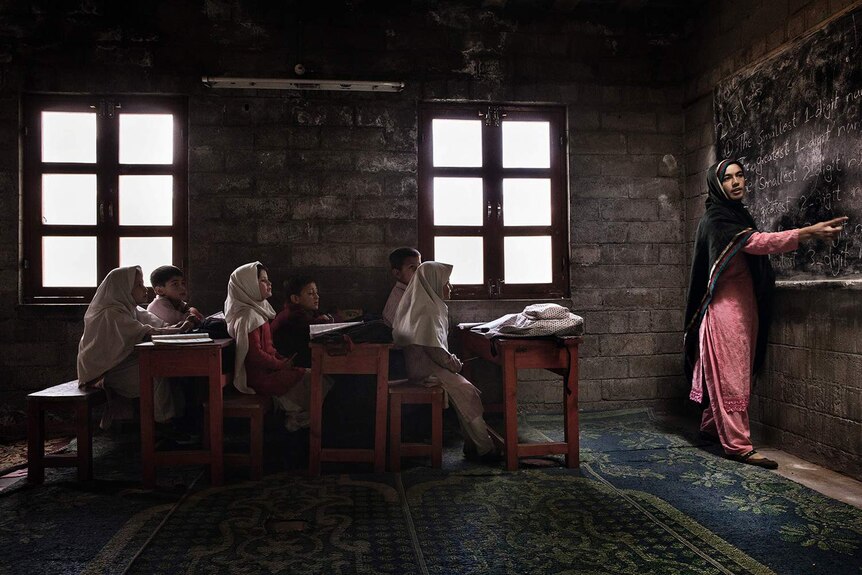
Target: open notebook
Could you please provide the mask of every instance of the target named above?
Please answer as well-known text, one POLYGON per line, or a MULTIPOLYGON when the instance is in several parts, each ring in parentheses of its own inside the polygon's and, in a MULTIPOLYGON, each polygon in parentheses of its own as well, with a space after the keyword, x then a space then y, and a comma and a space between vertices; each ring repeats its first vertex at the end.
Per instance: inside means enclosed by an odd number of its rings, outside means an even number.
POLYGON ((363 322, 342 322, 338 323, 313 324, 309 326, 310 331, 310 335, 312 339, 326 333, 350 326, 361 324, 363 322))
POLYGON ((214 341, 205 334, 195 333, 187 333, 183 334, 173 334, 153 335, 151 339, 154 344, 194 344, 211 343, 214 341))

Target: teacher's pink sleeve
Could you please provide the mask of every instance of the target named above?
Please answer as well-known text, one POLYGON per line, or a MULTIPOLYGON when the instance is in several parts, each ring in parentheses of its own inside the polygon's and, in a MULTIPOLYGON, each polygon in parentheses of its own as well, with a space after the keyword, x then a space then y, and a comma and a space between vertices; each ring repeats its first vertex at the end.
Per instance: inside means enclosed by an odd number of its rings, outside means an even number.
POLYGON ((764 255, 782 253, 797 249, 799 244, 799 229, 777 232, 754 232, 748 239, 743 249, 744 252, 755 255, 764 255))

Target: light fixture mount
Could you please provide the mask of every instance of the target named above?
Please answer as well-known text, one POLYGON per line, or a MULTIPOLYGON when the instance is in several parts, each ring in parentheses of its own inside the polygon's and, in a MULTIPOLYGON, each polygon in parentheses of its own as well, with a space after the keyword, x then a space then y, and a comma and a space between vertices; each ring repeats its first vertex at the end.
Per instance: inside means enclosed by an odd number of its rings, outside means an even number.
POLYGON ((401 92, 405 86, 404 82, 390 81, 358 80, 324 80, 301 78, 262 78, 240 77, 224 77, 202 76, 202 82, 210 88, 243 89, 303 90, 387 92, 401 92))

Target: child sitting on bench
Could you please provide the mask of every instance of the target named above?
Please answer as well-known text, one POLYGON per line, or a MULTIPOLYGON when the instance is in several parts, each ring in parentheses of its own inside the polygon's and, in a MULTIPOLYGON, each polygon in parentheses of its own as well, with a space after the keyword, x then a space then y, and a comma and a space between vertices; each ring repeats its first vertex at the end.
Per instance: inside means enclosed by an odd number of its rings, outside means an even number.
POLYGON ((469 459, 476 459, 484 463, 493 463, 500 460, 483 418, 483 408, 478 389, 468 380, 460 374, 462 362, 448 350, 448 307, 444 300, 449 299, 452 289, 449 280, 453 266, 433 261, 421 264, 408 285, 397 311, 393 332, 393 337, 396 344, 404 348, 408 376, 411 381, 424 385, 438 385, 444 389, 455 410, 465 437, 464 454, 469 459))
MULTIPOLYGON (((261 262, 254 262, 238 267, 230 276, 224 311, 229 333, 236 341, 234 385, 241 393, 256 393, 273 398, 276 408, 286 413, 285 427, 291 432, 309 426, 310 372, 300 367, 294 367, 292 357, 283 357, 273 346, 269 321, 275 317, 275 311, 266 299, 273 295, 267 269, 261 262)), ((323 390, 324 397, 330 387, 324 381, 323 390)))
POLYGON ((187 285, 182 270, 172 265, 165 265, 157 268, 150 273, 150 282, 157 297, 148 305, 147 310, 169 324, 173 324, 187 320, 191 321, 194 325, 199 325, 203 318, 202 314, 195 308, 190 306, 186 300, 188 296, 187 285))
POLYGON ((327 314, 320 314, 319 309, 319 292, 315 280, 307 276, 297 276, 285 283, 287 298, 284 304, 284 308, 276 317, 272 325, 274 347, 284 356, 295 356, 294 365, 311 368, 310 331, 310 324, 332 323, 335 319, 327 314))
MULTIPOLYGON (((143 283, 143 275, 140 266, 114 268, 99 286, 84 316, 84 332, 79 344, 77 360, 77 373, 80 386, 101 386, 106 390, 109 405, 102 423, 102 428, 109 428, 112 418, 123 418, 131 415, 131 404, 121 400, 140 397, 140 387, 138 357, 133 347, 151 335, 188 332, 193 324, 187 321, 171 326, 138 306, 147 302, 147 291, 143 283)), ((182 395, 174 392, 165 380, 157 378, 154 383, 155 422, 168 425, 181 410, 182 395)), ((170 426, 161 425, 159 431, 174 439, 181 440, 178 434, 172 434, 170 426)))

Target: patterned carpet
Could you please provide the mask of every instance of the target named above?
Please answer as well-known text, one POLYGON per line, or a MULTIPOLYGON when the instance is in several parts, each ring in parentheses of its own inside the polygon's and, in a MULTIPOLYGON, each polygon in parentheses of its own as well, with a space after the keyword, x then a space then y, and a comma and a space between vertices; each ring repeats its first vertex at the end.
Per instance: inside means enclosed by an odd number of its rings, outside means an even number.
MULTIPOLYGON (((522 470, 515 473, 470 465, 438 471, 416 466, 400 474, 328 474, 317 480, 274 472, 259 482, 234 481, 223 487, 207 488, 197 469, 160 472, 160 491, 139 490, 134 450, 103 444, 96 465, 101 480, 85 485, 73 482, 73 471, 54 471, 45 487, 20 489, 0 498, 0 573, 223 573, 452 574, 456 573, 725 574, 862 573, 862 511, 831 500, 768 471, 727 461, 643 411, 582 417, 582 472, 559 468, 522 470)), ((557 417, 531 419, 534 429, 552 437, 561 428, 557 417)))
MULTIPOLYGON (((587 414, 581 424, 582 467, 587 473, 618 489, 649 493, 661 499, 744 552, 770 566, 776 573, 825 574, 862 573, 862 510, 831 499, 770 471, 724 459, 720 446, 696 439, 696 426, 680 430, 646 411, 587 414)), ((550 437, 559 437, 559 427, 554 418, 535 417, 532 425, 550 437)))
MULTIPOLYGON (((0 475, 10 470, 26 465, 27 461, 27 441, 25 439, 6 443, 0 443, 0 475)), ((45 454, 51 454, 62 453, 73 438, 69 437, 54 438, 47 439, 45 443, 45 454)))

